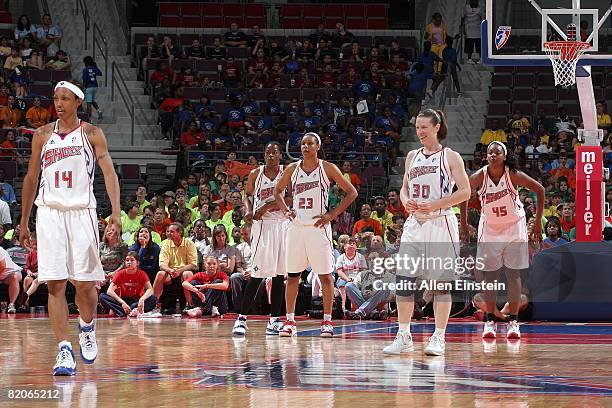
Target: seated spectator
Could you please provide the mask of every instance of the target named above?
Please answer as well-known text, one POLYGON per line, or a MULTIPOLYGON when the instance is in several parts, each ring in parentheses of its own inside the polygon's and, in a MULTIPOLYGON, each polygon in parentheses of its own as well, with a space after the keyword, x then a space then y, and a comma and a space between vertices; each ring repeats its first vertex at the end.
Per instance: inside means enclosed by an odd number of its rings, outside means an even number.
POLYGON ((26 114, 27 127, 31 128, 36 129, 50 122, 49 118, 49 114, 47 110, 41 106, 41 99, 39 96, 35 96, 33 100, 33 106, 29 108, 26 114))
POLYGON ((257 25, 252 26, 250 35, 247 36, 247 43, 248 47, 252 49, 252 50, 260 48, 264 48, 266 41, 266 37, 262 34, 259 26, 257 25))
POLYGON ((210 59, 222 60, 226 59, 227 55, 227 51, 225 47, 222 43, 221 37, 214 37, 212 46, 206 48, 206 52, 207 58, 210 59))
POLYGON ((559 207, 562 203, 562 197, 559 192, 555 192, 551 194, 550 205, 544 209, 543 216, 547 219, 551 217, 555 217, 559 218, 560 216, 559 207))
POLYGON ((228 312, 227 298, 225 292, 229 291, 230 285, 228 276, 219 269, 219 260, 211 255, 205 257, 204 264, 204 272, 198 272, 191 277, 185 280, 182 284, 185 290, 195 294, 193 301, 194 307, 186 312, 191 317, 198 317, 204 315, 209 315, 214 318, 222 315, 228 312))
POLYGON ((47 53, 55 47, 58 47, 57 44, 62 38, 62 33, 59 27, 52 24, 51 16, 46 12, 41 19, 42 23, 36 30, 36 40, 41 44, 47 46, 47 53))
POLYGON ((493 119, 491 122, 491 129, 485 129, 480 139, 480 143, 484 145, 488 145, 492 142, 495 141, 506 143, 507 139, 506 134, 504 130, 499 128, 499 119, 493 119))
MULTIPOLYGON (((146 45, 141 49, 140 57, 141 65, 141 69, 147 68, 147 61, 150 59, 157 59, 161 58, 161 51, 158 45, 156 44, 155 37, 151 35, 147 37, 146 45)), ((158 61, 158 68, 160 63, 158 61)))
POLYGON ((383 231, 382 227, 379 221, 372 219, 371 216, 372 211, 370 205, 366 203, 362 204, 360 213, 361 219, 356 222, 353 229, 352 234, 353 235, 363 231, 363 229, 368 227, 373 229, 375 235, 382 235, 383 231))
MULTIPOLYGON (((295 58, 304 66, 308 66, 315 58, 315 50, 312 46, 311 40, 305 39, 301 45, 295 52, 295 58)), ((305 69, 307 68, 302 68, 305 69)))
POLYGON ((371 218, 380 222, 383 231, 387 231, 385 230, 393 224, 392 217, 393 219, 393 214, 387 210, 387 203, 385 197, 379 196, 374 198, 374 210, 371 216, 371 218))
POLYGON ((159 234, 162 240, 166 240, 166 232, 167 228, 171 223, 163 206, 160 206, 155 209, 153 220, 153 231, 159 234))
POLYGON ((401 214, 407 219, 408 213, 404 207, 400 200, 400 191, 394 188, 389 190, 387 197, 388 199, 388 204, 387 209, 390 213, 394 215, 401 214))
POLYGON ((9 56, 5 58, 4 69, 10 72, 14 71, 16 67, 24 65, 24 61, 20 54, 19 47, 12 47, 11 52, 9 56))
MULTIPOLYGON (((236 252, 235 248, 228 244, 228 240, 227 229, 225 225, 221 224, 222 225, 217 225, 213 228, 212 239, 212 243, 203 251, 205 256, 211 255, 218 259, 218 266, 220 271, 226 273, 229 277, 233 273, 236 260, 236 252)), ((212 217, 213 212, 211 212, 212 217)))
POLYGON ((321 38, 318 43, 318 47, 315 53, 315 61, 324 61, 325 57, 329 57, 332 61, 337 61, 337 56, 335 52, 331 47, 329 42, 325 38, 321 38))
POLYGON ((105 280, 99 283, 98 288, 105 286, 113 277, 116 272, 124 267, 123 262, 128 251, 128 248, 117 230, 112 224, 108 224, 105 231, 103 239, 99 246, 99 251, 102 267, 105 274, 105 280))
POLYGON ((270 42, 270 45, 268 50, 268 54, 270 58, 274 59, 275 57, 279 57, 281 62, 284 62, 288 60, 290 56, 286 49, 279 44, 277 40, 272 39, 270 42))
POLYGON ((545 226, 545 231, 546 237, 543 241, 543 247, 544 249, 565 244, 569 241, 562 237, 562 232, 561 225, 559 219, 555 217, 550 217, 545 226))
POLYGON ((598 128, 604 130, 604 139, 605 141, 612 125, 612 120, 611 116, 607 112, 606 101, 600 101, 596 103, 597 115, 597 122, 598 128))
POLYGON ((3 57, 7 57, 11 54, 12 48, 9 42, 9 39, 5 36, 1 36, 0 39, 0 56, 3 57))
POLYGON ((155 242, 156 240, 161 244, 161 239, 160 235, 153 231, 149 222, 147 222, 135 233, 136 239, 134 243, 130 246, 129 250, 137 253, 140 264, 140 268, 146 272, 149 279, 153 282, 159 270, 159 259, 160 249, 159 244, 155 242))
POLYGON ((200 45, 200 41, 198 39, 194 39, 191 46, 186 50, 185 56, 189 59, 194 59, 196 60, 205 58, 205 52, 204 48, 200 45))
POLYGON ((117 317, 136 317, 142 314, 153 311, 156 305, 157 299, 154 294, 153 288, 146 273, 139 266, 139 261, 138 254, 134 251, 129 251, 124 260, 125 267, 117 272, 113 278, 106 292, 100 295, 100 302, 105 306, 114 312, 117 317))
POLYGON ((559 220, 560 225, 563 232, 569 235, 571 231, 575 226, 574 210, 572 202, 564 203, 562 208, 561 217, 559 220))
POLYGON ((2 193, 0 196, 0 200, 1 200, 10 205, 16 204, 16 197, 12 185, 6 182, 5 179, 6 175, 5 174, 5 170, 2 168, 0 168, 0 190, 2 193))
MULTIPOLYGON (((0 145, 0 160, 9 161, 16 161, 19 166, 23 165, 24 160, 22 155, 17 149, 17 145, 15 139, 15 132, 12 128, 6 132, 5 139, 0 145)), ((3 116, 3 112, 6 107, 0 112, 0 121, 3 116)))
POLYGON ((228 56, 223 66, 221 74, 224 85, 229 88, 233 88, 238 87, 242 80, 242 72, 240 68, 236 63, 234 57, 228 56))
POLYGON ((353 93, 356 99, 356 100, 360 100, 365 99, 369 96, 376 96, 378 92, 378 88, 372 80, 372 73, 368 70, 364 70, 361 80, 355 83, 353 87, 353 93))
POLYGON ((514 113, 507 123, 507 127, 510 129, 519 129, 521 135, 525 134, 531 129, 531 125, 529 121, 522 113, 521 109, 515 109, 514 113))
POLYGON ((19 283, 21 280, 22 276, 21 272, 22 268, 15 264, 8 253, 4 248, 0 248, 0 282, 7 286, 8 286, 9 302, 7 310, 7 313, 12 314, 16 313, 15 303, 20 293, 20 287, 19 283))
POLYGON ((17 42, 20 43, 26 38, 33 39, 36 35, 36 28, 31 24, 28 16, 24 14, 19 17, 16 28, 14 30, 14 37, 17 42))
MULTIPOLYGON (((235 247, 236 260, 235 271, 230 277, 230 284, 232 292, 232 301, 235 313, 241 313, 242 308, 243 296, 246 285, 251 276, 252 270, 251 258, 252 254, 251 249, 251 224, 246 224, 239 229, 243 242, 237 244, 235 247)), ((265 282, 261 283, 265 286, 265 282)))
POLYGON ((161 58, 168 59, 170 65, 174 59, 182 59, 183 55, 181 47, 177 46, 173 43, 172 37, 168 36, 164 36, 162 43, 160 47, 161 54, 161 58))
POLYGON ((359 175, 352 171, 352 167, 350 161, 349 161, 344 160, 342 164, 341 169, 342 172, 344 177, 351 182, 351 184, 355 187, 358 192, 360 188, 362 183, 362 182, 359 176, 359 175))
POLYGON ((379 312, 378 308, 386 305, 393 293, 387 289, 377 290, 375 284, 376 282, 395 283, 395 271, 386 269, 383 265, 383 255, 376 252, 371 252, 368 256, 368 269, 359 273, 352 282, 347 283, 346 288, 347 295, 353 305, 357 307, 356 311, 347 313, 348 319, 361 319, 384 320, 388 317, 385 309, 379 312))
POLYGON ((408 54, 406 50, 404 48, 400 47, 398 40, 394 39, 391 42, 391 46, 389 50, 389 57, 393 62, 393 58, 396 54, 400 56, 400 60, 404 62, 408 62, 409 60, 408 54))
POLYGON ((169 79, 171 82, 174 77, 174 71, 168 67, 168 62, 164 61, 158 61, 155 71, 153 71, 150 77, 150 81, 153 86, 156 87, 160 87, 164 79, 169 79))
POLYGON ((543 108, 538 108, 537 114, 533 122, 533 129, 537 131, 542 130, 549 134, 553 133, 553 129, 555 125, 553 118, 546 116, 543 108))
POLYGON ((19 48, 19 54, 22 58, 24 62, 24 64, 28 64, 27 63, 31 57, 32 51, 33 53, 32 44, 32 40, 28 37, 22 41, 22 42, 19 48))
MULTIPOLYGON (((162 243, 159 258, 159 271, 154 280, 153 286, 155 295, 157 299, 161 299, 164 290, 164 286, 174 283, 182 282, 193 276, 193 271, 197 271, 197 249, 194 243, 187 238, 184 238, 184 226, 178 222, 174 222, 167 227, 168 239, 162 243)), ((186 301, 186 309, 191 308, 192 303, 192 299, 188 290, 184 289, 186 301)), ((153 312, 160 312, 157 309, 153 312)))
POLYGON ((342 307, 344 314, 346 311, 345 307, 346 303, 346 293, 345 286, 354 280, 360 272, 367 270, 368 266, 365 257, 361 254, 357 252, 357 243, 354 237, 349 237, 343 248, 344 252, 336 259, 336 270, 338 274, 338 278, 336 285, 340 293, 342 302, 342 307))
POLYGON ((206 149, 206 144, 210 145, 210 140, 207 140, 205 135, 203 131, 198 127, 196 122, 192 120, 186 130, 182 132, 180 137, 181 145, 186 148, 198 147, 202 149, 206 149))
POLYGON ((132 235, 140 229, 140 225, 142 217, 142 215, 139 215, 140 211, 140 205, 135 201, 128 203, 126 211, 122 213, 121 218, 121 231, 126 241, 128 238, 124 236, 127 234, 132 235))
POLYGON ((32 231, 30 238, 30 250, 27 255, 25 269, 26 275, 23 281, 23 287, 22 298, 17 302, 21 305, 20 310, 26 313, 29 306, 29 299, 37 290, 40 284, 38 278, 37 243, 35 231, 32 231))
POLYGON ((230 31, 226 32, 223 37, 224 42, 226 46, 231 47, 247 47, 247 36, 243 32, 239 30, 239 27, 237 23, 234 22, 230 24, 230 31))
POLYGON ((71 62, 66 52, 62 50, 58 50, 55 55, 50 61, 45 64, 45 69, 58 70, 71 70, 71 62))
POLYGON ((296 87, 301 88, 299 89, 308 88, 313 88, 314 84, 308 72, 307 68, 302 68, 300 71, 296 80, 296 87))
POLYGON ((562 133, 566 133, 573 137, 576 133, 577 128, 575 123, 573 119, 569 117, 569 116, 566 112, 565 107, 561 106, 558 110, 558 114, 555 120, 555 126, 558 137, 562 133))
POLYGON ((355 37, 353 34, 347 31, 342 23, 338 22, 336 25, 336 30, 332 37, 332 43, 333 47, 341 49, 349 45, 354 41, 355 37))
POLYGON ((17 100, 17 104, 23 104, 25 108, 25 102, 20 100, 27 96, 27 89, 28 81, 26 77, 26 70, 21 66, 17 66, 11 73, 8 79, 11 85, 14 90, 17 100))

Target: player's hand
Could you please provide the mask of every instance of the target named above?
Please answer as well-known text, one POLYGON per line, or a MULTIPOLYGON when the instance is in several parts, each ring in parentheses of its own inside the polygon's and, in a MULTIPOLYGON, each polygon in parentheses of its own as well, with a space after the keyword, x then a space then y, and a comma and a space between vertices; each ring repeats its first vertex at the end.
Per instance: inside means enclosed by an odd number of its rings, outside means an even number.
POLYGON ((530 237, 529 237, 532 241, 537 242, 541 242, 542 240, 542 229, 541 220, 536 220, 533 230, 530 237))
POLYGON ((433 202, 423 202, 417 204, 417 211, 427 213, 431 213, 439 209, 433 202))
POLYGON ((122 307, 124 311, 127 314, 125 315, 129 315, 131 313, 131 309, 129 305, 128 304, 124 302, 122 305, 122 307))
POLYGON ((107 228, 111 226, 113 226, 117 232, 118 236, 121 236, 121 221, 119 216, 117 216, 111 215, 110 219, 109 220, 109 224, 107 228))
POLYGON ((411 199, 407 199, 403 204, 407 211, 408 211, 411 213, 418 211, 418 204, 415 200, 411 199))
POLYGON ((252 212, 248 211, 245 215, 244 218, 246 223, 251 224, 254 218, 254 214, 252 212))
POLYGON ((253 218, 255 220, 260 220, 267 211, 267 206, 265 205, 261 207, 254 213, 253 218))
POLYGON ((317 227, 323 227, 333 221, 334 217, 329 213, 325 213, 325 214, 314 216, 313 219, 319 219, 315 222, 314 226, 317 227))
POLYGON ((28 226, 26 225, 21 225, 19 236, 19 238, 20 246, 24 247, 29 250, 31 250, 30 232, 28 226))
POLYGON ((291 220, 295 219, 296 215, 296 213, 294 209, 292 208, 288 208, 283 212, 284 216, 291 220))

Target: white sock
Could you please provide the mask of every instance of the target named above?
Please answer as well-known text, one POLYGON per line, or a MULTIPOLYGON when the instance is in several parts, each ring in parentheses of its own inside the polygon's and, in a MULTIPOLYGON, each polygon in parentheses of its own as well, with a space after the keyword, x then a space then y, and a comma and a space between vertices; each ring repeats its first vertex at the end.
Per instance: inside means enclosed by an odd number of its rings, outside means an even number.
POLYGON ((295 319, 295 314, 293 313, 287 313, 286 316, 287 321, 294 321, 295 319))
POLYGON ((247 316, 242 314, 239 314, 238 319, 245 320, 247 320, 247 316))
POLYGON ((63 346, 68 346, 71 350, 72 348, 72 346, 70 342, 68 341, 63 341, 61 342, 60 342, 58 346, 61 351, 61 349, 63 346))
POLYGON ((87 323, 83 321, 81 317, 79 317, 79 323, 82 328, 88 327, 92 325, 93 323, 93 318, 91 322, 87 323))
POLYGON ((399 323, 399 331, 403 332, 406 334, 410 335, 410 323, 399 323))
POLYGON ((332 315, 330 314, 324 314, 323 316, 323 320, 326 321, 331 321, 332 319, 332 315))
POLYGON ((445 329, 436 328, 433 334, 435 335, 439 335, 443 337, 444 337, 445 333, 445 329))

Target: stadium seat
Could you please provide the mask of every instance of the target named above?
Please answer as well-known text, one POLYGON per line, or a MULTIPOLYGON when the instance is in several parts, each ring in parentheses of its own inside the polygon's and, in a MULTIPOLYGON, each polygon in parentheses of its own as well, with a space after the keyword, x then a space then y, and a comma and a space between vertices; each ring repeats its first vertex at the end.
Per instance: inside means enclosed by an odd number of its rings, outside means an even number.
POLYGON ((555 85, 554 83, 554 79, 553 75, 549 73, 548 75, 544 74, 545 75, 541 74, 537 75, 537 79, 536 81, 537 87, 551 87, 555 85))
POLYGON ((266 21, 265 16, 261 15, 263 16, 251 15, 247 14, 244 21, 245 27, 252 27, 256 25, 260 27, 260 28, 264 28, 266 25, 266 21))
POLYGON ((347 19, 346 22, 346 28, 351 30, 362 29, 366 29, 366 21, 362 18, 358 18, 360 19, 347 19))
POLYGON ((385 4, 376 4, 372 3, 374 4, 366 4, 366 8, 365 12, 368 19, 373 18, 379 18, 387 20, 387 5, 385 4))
POLYGON ((512 94, 510 89, 508 88, 492 88, 491 87, 489 100, 492 102, 506 102, 511 100, 512 98, 512 94))
POLYGON ((184 3, 180 3, 180 12, 181 16, 185 17, 186 16, 195 16, 200 17, 202 12, 200 3, 190 3, 182 2, 184 3))
POLYGON ((512 94, 512 99, 516 101, 530 101, 534 100, 535 97, 533 88, 514 88, 512 94))
MULTIPOLYGON (((227 92, 223 89, 209 89, 207 93, 208 96, 211 100, 216 101, 226 101, 227 96, 227 92)), ((223 111, 219 109, 217 111, 221 112, 223 111)), ((217 105, 216 103, 217 107, 218 109, 218 103, 217 105)))
POLYGON ((0 169, 3 169, 5 173, 5 180, 10 182, 11 181, 16 177, 17 173, 17 163, 14 161, 0 161, 0 169))
POLYGON ((181 35, 179 39, 179 44, 182 46, 191 46, 192 42, 196 39, 200 40, 200 35, 198 34, 181 34, 181 35))
POLYGON ((218 72, 218 67, 221 63, 220 61, 214 60, 196 60, 195 65, 195 69, 199 72, 214 72, 214 73, 218 72))
POLYGON ((183 90, 183 96, 185 99, 194 100, 199 100, 201 97, 203 93, 203 89, 200 87, 184 87, 183 90))
POLYGON ((51 71, 47 70, 31 70, 30 69, 29 74, 30 79, 34 82, 50 82, 51 80, 51 71))
POLYGON ((535 75, 531 74, 515 74, 514 76, 513 85, 516 87, 533 87, 535 83, 535 75))
POLYGON ((202 26, 202 19, 198 16, 182 16, 181 18, 180 27, 185 28, 198 28, 202 26))
POLYGON ((345 18, 350 19, 363 19, 365 15, 365 8, 363 4, 347 4, 345 7, 344 14, 345 18))
POLYGON ((324 21, 322 17, 311 16, 309 17, 304 17, 303 20, 303 27, 307 29, 316 29, 320 24, 324 24, 324 21))
POLYGON ((52 78, 52 82, 67 81, 69 81, 72 77, 71 72, 67 70, 61 70, 57 71, 52 71, 51 76, 52 78))
POLYGON ((278 90, 278 99, 281 101, 289 101, 294 97, 299 99, 300 97, 300 90, 295 88, 283 89, 282 88, 278 90))
POLYGON ((0 11, 0 23, 7 24, 12 24, 12 16, 10 12, 6 11, 0 11))
POLYGON ((504 74, 496 74, 492 76, 491 86, 492 88, 499 87, 503 88, 510 87, 513 85, 513 77, 512 75, 504 74))
POLYGON ((381 29, 387 29, 388 27, 388 20, 385 18, 369 18, 368 16, 367 23, 367 28, 370 29, 376 30, 381 29))
POLYGON ((224 3, 222 6, 222 13, 224 17, 241 17, 245 14, 243 5, 238 3, 224 3))
POLYGON ((510 113, 510 105, 507 103, 489 103, 488 108, 488 115, 495 116, 508 116, 510 113))
POLYGON ((178 27, 180 24, 181 18, 178 16, 160 15, 159 20, 159 25, 162 27, 178 27))
POLYGON ((578 101, 578 94, 576 89, 575 88, 563 89, 565 88, 561 88, 559 89, 558 90, 558 100, 562 103, 565 101, 578 101))
POLYGON ((207 15, 205 14, 202 19, 202 26, 204 27, 208 27, 219 28, 224 27, 225 22, 223 18, 219 16, 215 15, 207 15))
POLYGON ((202 6, 202 15, 205 16, 211 16, 211 17, 215 16, 219 17, 223 15, 222 5, 219 3, 203 3, 202 6))
POLYGON ((283 18, 292 17, 297 18, 301 18, 302 16, 302 4, 283 4, 281 8, 281 14, 283 18))
POLYGON ((140 165, 136 164, 121 164, 120 167, 120 171, 121 177, 123 181, 128 180, 140 180, 141 176, 140 171, 140 165))
POLYGON ((267 100, 267 95, 272 92, 274 92, 274 89, 270 88, 256 88, 251 90, 251 98, 254 100, 258 101, 262 101, 267 100))
POLYGON ((513 102, 512 110, 514 113, 514 110, 519 109, 522 113, 524 115, 528 117, 533 115, 536 113, 534 104, 529 102, 513 102))
POLYGON ((558 104, 554 103, 546 102, 541 102, 537 103, 537 110, 543 109, 544 115, 553 117, 557 115, 558 111, 558 104))
MULTIPOLYGON (((335 18, 341 20, 345 19, 344 18, 344 5, 342 4, 324 4, 323 7, 323 15, 327 18, 335 18)), ((349 7, 351 6, 346 6, 349 7)))
POLYGON ((175 70, 179 70, 184 67, 188 68, 195 69, 195 60, 185 59, 174 59, 171 64, 171 69, 175 70))
POLYGON ((311 17, 322 17, 323 15, 323 9, 322 5, 318 4, 304 4, 303 7, 303 16, 304 18, 311 17))
POLYGON ((538 101, 557 101, 557 89, 553 87, 539 87, 535 89, 535 99, 538 101))
POLYGON ((162 15, 175 15, 177 16, 181 14, 180 7, 180 3, 174 2, 161 2, 163 3, 159 3, 159 14, 162 15))

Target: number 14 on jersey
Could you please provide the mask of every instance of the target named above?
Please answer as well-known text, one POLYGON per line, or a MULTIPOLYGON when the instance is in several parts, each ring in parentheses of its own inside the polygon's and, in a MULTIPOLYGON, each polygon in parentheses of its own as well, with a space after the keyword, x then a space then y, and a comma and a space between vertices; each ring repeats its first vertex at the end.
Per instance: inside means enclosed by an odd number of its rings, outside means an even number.
POLYGON ((64 184, 66 188, 72 188, 73 183, 72 182, 72 171, 56 171, 55 174, 55 188, 60 188, 61 183, 63 188, 64 184))

